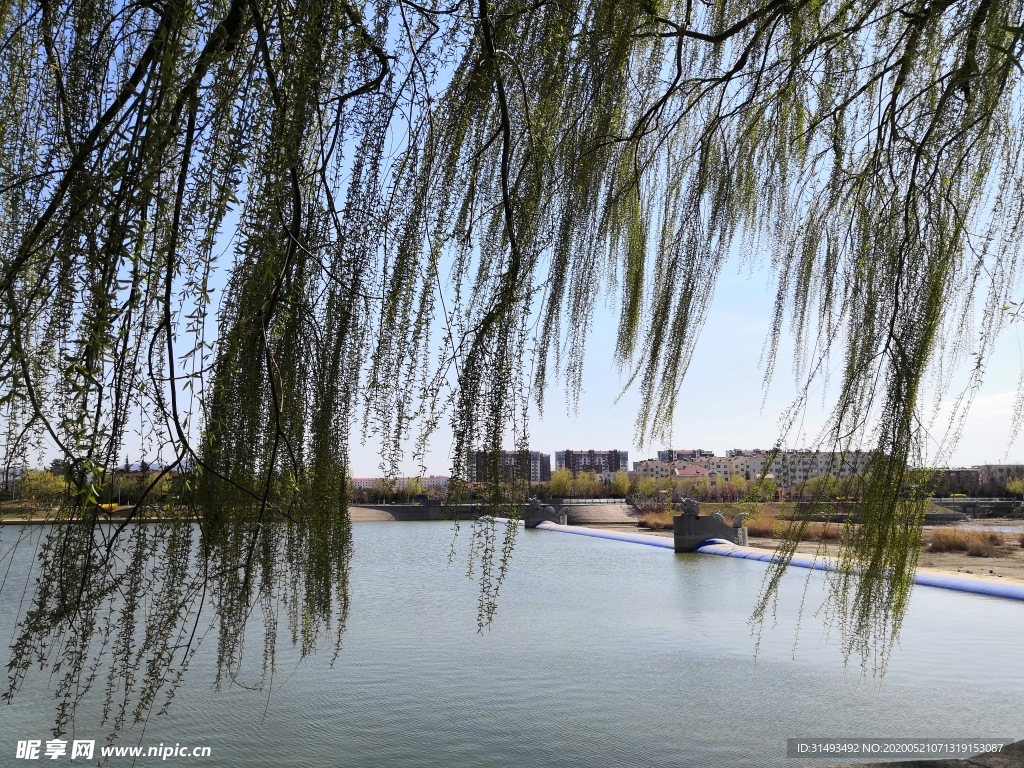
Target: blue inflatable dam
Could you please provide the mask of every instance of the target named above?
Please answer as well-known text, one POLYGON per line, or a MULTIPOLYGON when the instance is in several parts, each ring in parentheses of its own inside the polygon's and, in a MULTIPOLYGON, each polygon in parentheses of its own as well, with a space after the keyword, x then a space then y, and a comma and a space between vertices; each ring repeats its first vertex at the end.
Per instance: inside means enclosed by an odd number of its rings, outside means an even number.
POLYGON ((536 529, 550 530, 577 535, 588 536, 664 548, 674 551, 674 542, 672 538, 634 533, 603 530, 577 526, 562 525, 548 521, 537 524, 536 529))
MULTIPOLYGON (((919 570, 915 573, 914 584, 994 597, 1024 601, 1024 584, 1014 583, 1004 583, 993 580, 983 579, 966 574, 962 575, 946 574, 919 570)), ((774 553, 746 547, 741 547, 720 539, 714 539, 695 550, 700 553, 770 562, 778 556, 774 553)), ((790 564, 794 566, 825 571, 835 570, 837 566, 833 560, 804 554, 794 554, 790 564)))
MULTIPOLYGON (((1000 598, 1024 601, 1024 584, 999 582, 966 575, 944 574, 919 570, 915 575, 914 584, 1000 598)), ((595 529, 581 526, 561 525, 547 521, 536 525, 539 529, 614 540, 674 550, 674 540, 669 537, 595 529)), ((708 554, 766 562, 770 562, 777 557, 775 553, 747 547, 742 547, 721 539, 711 539, 695 551, 701 554, 708 554)), ((789 565, 823 571, 835 570, 837 566, 833 560, 802 554, 794 554, 789 565)))

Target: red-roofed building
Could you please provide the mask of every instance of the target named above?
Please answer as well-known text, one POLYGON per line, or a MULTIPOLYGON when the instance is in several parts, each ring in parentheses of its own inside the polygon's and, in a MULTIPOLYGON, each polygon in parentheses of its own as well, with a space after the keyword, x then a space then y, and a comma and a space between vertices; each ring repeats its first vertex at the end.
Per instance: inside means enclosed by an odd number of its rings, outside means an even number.
POLYGON ((717 472, 697 464, 691 463, 676 468, 675 473, 675 478, 681 480, 693 480, 701 478, 707 478, 713 485, 719 476, 717 472))

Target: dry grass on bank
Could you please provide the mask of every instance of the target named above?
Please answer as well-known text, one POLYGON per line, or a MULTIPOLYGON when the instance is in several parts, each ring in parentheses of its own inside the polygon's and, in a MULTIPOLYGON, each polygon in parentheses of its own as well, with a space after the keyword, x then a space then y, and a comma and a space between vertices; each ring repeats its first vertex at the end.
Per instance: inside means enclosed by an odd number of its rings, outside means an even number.
POLYGON ((770 517, 766 515, 758 515, 752 518, 748 518, 746 522, 749 536, 763 538, 774 538, 777 520, 774 516, 770 517))
MULTIPOLYGON (((787 538, 789 533, 799 530, 799 523, 790 521, 766 517, 760 517, 747 523, 748 535, 752 537, 780 539, 787 538)), ((841 535, 842 525, 836 523, 808 522, 800 538, 804 541, 820 541, 831 542, 838 541, 841 535)))
POLYGON ((673 526, 672 517, 669 513, 648 512, 641 515, 638 519, 638 526, 645 527, 651 530, 672 530, 673 526))
MULTIPOLYGON (((933 530, 928 537, 927 546, 928 551, 935 552, 963 552, 970 556, 977 557, 993 557, 998 555, 1000 551, 1007 543, 1002 533, 994 531, 964 530, 952 528, 933 530)), ((1022 535, 1022 545, 1024 545, 1024 535, 1022 535)))
MULTIPOLYGON (((940 553, 964 553, 969 556, 982 558, 997 557, 1007 547, 1008 542, 1003 533, 993 531, 968 530, 952 528, 934 529, 926 535, 922 549, 927 552, 940 553)), ((829 524, 812 522, 808 524, 801 539, 803 541, 815 541, 834 542, 839 540, 843 526, 838 524, 829 524)), ((786 534, 791 530, 789 526, 795 524, 788 521, 776 521, 771 538, 785 538, 786 534)), ((1024 534, 1021 534, 1021 546, 1024 547, 1024 534)))
MULTIPOLYGON (((790 532, 794 532, 800 528, 800 522, 786 519, 780 519, 780 514, 791 515, 794 510, 770 507, 756 511, 746 521, 749 536, 759 538, 785 539, 790 532)), ((803 530, 801 541, 818 541, 833 542, 839 540, 843 525, 838 523, 808 522, 803 530)))

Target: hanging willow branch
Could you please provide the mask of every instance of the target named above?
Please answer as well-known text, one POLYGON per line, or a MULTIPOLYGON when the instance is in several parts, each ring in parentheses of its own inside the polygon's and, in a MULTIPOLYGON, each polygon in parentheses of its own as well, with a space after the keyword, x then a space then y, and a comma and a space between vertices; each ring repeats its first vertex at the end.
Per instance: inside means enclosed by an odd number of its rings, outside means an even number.
MULTIPOLYGON (((346 511, 347 444, 355 430, 383 438, 385 465, 394 467, 408 436, 423 444, 440 418, 452 419, 455 486, 467 477, 470 450, 528 446, 527 406, 561 376, 578 393, 586 338, 598 297, 611 291, 621 306, 615 356, 642 394, 640 437, 664 436, 723 262, 736 247, 761 251, 778 277, 768 376, 783 332, 793 332, 806 387, 836 364, 842 380, 825 444, 839 454, 862 446, 877 449, 863 490, 863 523, 843 541, 842 568, 832 578, 831 611, 848 650, 885 657, 896 636, 916 567, 921 491, 907 494, 907 469, 922 453, 925 377, 942 359, 970 353, 983 362, 1002 323, 1001 307, 1015 288, 1022 219, 1020 58, 1024 3, 1003 1, 339 0, 0 1, 0 408, 5 466, 10 467, 47 445, 64 456, 71 490, 38 567, 51 576, 40 585, 13 651, 10 696, 33 661, 52 664, 62 637, 70 662, 65 692, 91 680, 85 673, 106 658, 114 728, 142 716, 160 691, 172 691, 191 648, 199 613, 208 604, 217 616, 221 673, 237 674, 247 618, 260 605, 268 618, 263 666, 273 668, 274 604, 287 603, 292 637, 309 653, 326 629, 341 633, 351 544, 346 511), (129 444, 160 457, 165 472, 183 472, 188 484, 166 516, 197 515, 198 539, 182 534, 184 522, 139 534, 97 523, 97 504, 129 444), (169 591, 158 612, 142 617, 139 591, 169 591), (140 663, 149 664, 144 689, 126 676, 140 663)), ((476 528, 484 587, 480 614, 489 621, 510 551, 490 524, 476 528)), ((769 604, 785 562, 773 568, 760 611, 769 604)), ((494 503, 522 503, 495 485, 494 503)))

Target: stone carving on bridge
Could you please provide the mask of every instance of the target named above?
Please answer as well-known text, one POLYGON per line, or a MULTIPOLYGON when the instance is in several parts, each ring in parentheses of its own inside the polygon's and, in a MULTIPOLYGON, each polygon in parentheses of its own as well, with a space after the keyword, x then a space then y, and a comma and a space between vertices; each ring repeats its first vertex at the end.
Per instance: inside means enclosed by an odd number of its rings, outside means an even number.
POLYGON ((682 515, 696 516, 699 515, 700 504, 696 500, 689 498, 683 498, 681 501, 682 515))

